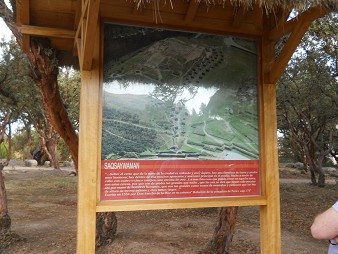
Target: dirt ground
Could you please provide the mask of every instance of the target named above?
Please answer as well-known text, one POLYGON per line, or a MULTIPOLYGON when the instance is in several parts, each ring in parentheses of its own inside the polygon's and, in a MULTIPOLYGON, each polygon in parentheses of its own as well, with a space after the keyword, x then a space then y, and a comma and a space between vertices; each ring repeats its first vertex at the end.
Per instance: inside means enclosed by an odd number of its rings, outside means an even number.
MULTIPOLYGON (((76 253, 76 189, 77 177, 71 176, 54 176, 51 171, 44 168, 27 168, 9 167, 4 171, 9 203, 9 212, 12 219, 12 230, 23 239, 5 248, 6 243, 13 241, 13 238, 1 239, 0 253, 13 254, 59 254, 76 253)), ((196 254, 207 242, 211 238, 216 222, 217 208, 206 208, 204 209, 190 209, 128 212, 117 212, 118 228, 116 239, 107 246, 99 248, 95 253, 102 254, 110 253, 119 254, 125 253, 146 254, 196 254)), ((338 199, 337 184, 336 179, 329 179, 326 188, 319 188, 310 185, 309 175, 303 174, 297 169, 281 168, 280 172, 281 182, 282 253, 289 254, 314 254, 327 253, 327 242, 312 239, 309 230, 310 225, 315 215, 326 208, 338 199)), ((246 254, 254 254, 259 253, 259 207, 239 207, 237 227, 231 248, 231 253, 246 254)))

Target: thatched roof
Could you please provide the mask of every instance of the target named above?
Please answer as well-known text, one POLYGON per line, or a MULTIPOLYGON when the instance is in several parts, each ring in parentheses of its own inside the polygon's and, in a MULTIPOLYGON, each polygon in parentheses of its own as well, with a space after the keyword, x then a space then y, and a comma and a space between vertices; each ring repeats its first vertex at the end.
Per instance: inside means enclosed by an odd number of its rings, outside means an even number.
MULTIPOLYGON (((280 8, 287 9, 298 9, 303 10, 311 6, 321 6, 326 8, 330 11, 334 12, 338 12, 338 0, 181 0, 186 2, 193 1, 200 2, 209 5, 223 5, 228 2, 235 6, 240 6, 244 7, 248 9, 252 8, 253 5, 257 4, 263 8, 268 12, 272 12, 280 8)), ((146 3, 153 3, 159 6, 165 4, 170 4, 174 9, 174 0, 132 0, 139 5, 146 3)))

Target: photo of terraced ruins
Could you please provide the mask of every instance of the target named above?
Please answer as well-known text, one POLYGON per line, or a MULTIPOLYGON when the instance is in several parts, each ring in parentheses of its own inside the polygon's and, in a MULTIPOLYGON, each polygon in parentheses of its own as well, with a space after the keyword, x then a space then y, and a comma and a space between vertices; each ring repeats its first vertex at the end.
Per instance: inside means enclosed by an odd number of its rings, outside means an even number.
POLYGON ((156 160, 259 160, 259 145, 257 93, 257 56, 256 41, 247 39, 206 34, 186 33, 181 32, 106 24, 105 29, 105 45, 104 58, 102 121, 102 160, 137 159, 156 160))

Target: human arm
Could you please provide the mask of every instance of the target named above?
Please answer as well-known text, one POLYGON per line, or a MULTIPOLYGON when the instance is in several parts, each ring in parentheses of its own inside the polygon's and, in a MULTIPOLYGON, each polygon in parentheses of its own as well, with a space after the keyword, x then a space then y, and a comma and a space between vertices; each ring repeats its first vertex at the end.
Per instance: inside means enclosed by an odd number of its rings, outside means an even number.
POLYGON ((336 202, 335 205, 328 209, 322 213, 316 216, 313 223, 311 227, 311 232, 313 237, 317 239, 326 240, 334 239, 338 240, 338 202, 336 202))

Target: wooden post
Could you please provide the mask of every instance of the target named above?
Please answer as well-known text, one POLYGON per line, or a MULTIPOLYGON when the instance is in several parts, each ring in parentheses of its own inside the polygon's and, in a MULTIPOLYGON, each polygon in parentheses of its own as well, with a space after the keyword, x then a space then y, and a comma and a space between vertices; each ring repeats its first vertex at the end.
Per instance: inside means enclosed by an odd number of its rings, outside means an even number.
POLYGON ((261 48, 261 81, 262 97, 260 114, 260 118, 262 155, 261 159, 262 179, 262 185, 263 194, 266 198, 267 204, 260 207, 261 245, 261 254, 281 254, 281 236, 280 213, 280 201, 279 178, 278 152, 277 135, 277 121, 276 98, 276 84, 269 81, 269 74, 275 58, 275 51, 274 42, 269 39, 269 31, 271 23, 268 17, 264 17, 264 31, 261 48))
POLYGON ((279 178, 278 156, 277 139, 276 103, 276 84, 263 84, 263 97, 264 111, 263 115, 264 121, 263 125, 264 155, 265 157, 262 161, 264 173, 262 174, 265 179, 262 183, 265 183, 265 193, 263 193, 266 197, 267 201, 267 205, 261 206, 260 213, 261 237, 261 254, 281 254, 281 240, 280 217, 280 201, 279 178))
POLYGON ((80 117, 79 144, 79 166, 78 189, 78 201, 77 252, 79 254, 95 254, 96 213, 96 201, 97 176, 98 158, 100 158, 98 151, 98 143, 100 139, 99 121, 100 103, 100 93, 99 89, 100 75, 99 53, 100 43, 100 33, 98 28, 94 37, 95 42, 92 71, 82 71, 81 82, 80 117))

